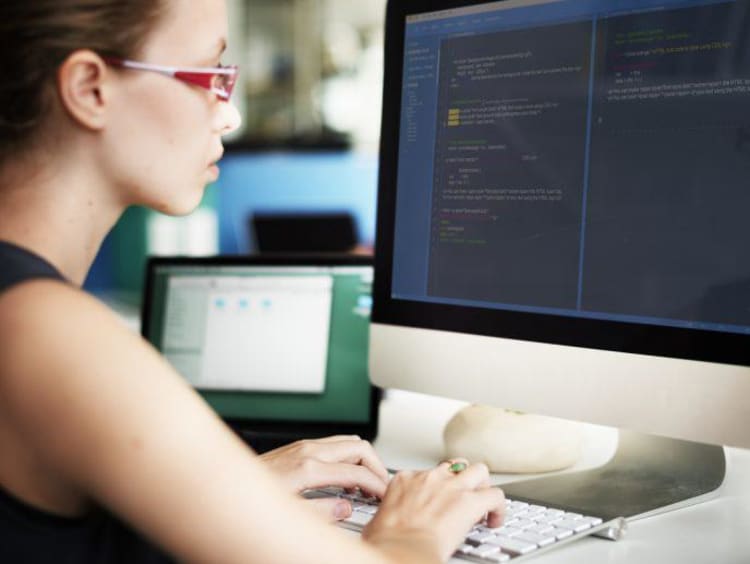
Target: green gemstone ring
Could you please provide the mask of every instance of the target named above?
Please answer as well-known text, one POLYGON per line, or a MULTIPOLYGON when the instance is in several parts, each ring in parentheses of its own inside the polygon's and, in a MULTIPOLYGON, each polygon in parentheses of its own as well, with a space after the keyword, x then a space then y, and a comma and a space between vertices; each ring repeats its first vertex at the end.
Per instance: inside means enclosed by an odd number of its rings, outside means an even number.
POLYGON ((468 466, 466 463, 462 462, 453 462, 449 467, 449 471, 450 471, 457 474, 465 470, 468 466))

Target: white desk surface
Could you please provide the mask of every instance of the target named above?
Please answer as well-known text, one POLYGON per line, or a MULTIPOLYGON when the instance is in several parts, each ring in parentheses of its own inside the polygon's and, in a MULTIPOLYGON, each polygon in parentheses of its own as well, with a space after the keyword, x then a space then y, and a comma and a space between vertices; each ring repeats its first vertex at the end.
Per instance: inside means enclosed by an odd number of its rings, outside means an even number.
MULTIPOLYGON (((727 448, 727 477, 716 498, 700 504, 630 523, 626 536, 620 541, 614 542, 596 538, 585 538, 530 560, 541 564, 620 563, 636 564, 706 563, 719 564, 750 563, 750 450, 727 448)), ((446 422, 465 403, 408 392, 389 390, 381 405, 379 434, 374 445, 387 466, 398 469, 431 467, 443 459, 442 430, 446 422)), ((574 469, 592 467, 607 460, 616 448, 617 433, 615 429, 586 425, 586 442, 582 459, 574 469)), ((494 474, 493 481, 498 484, 527 477, 494 474)), ((467 562, 452 558, 451 563, 467 562)))

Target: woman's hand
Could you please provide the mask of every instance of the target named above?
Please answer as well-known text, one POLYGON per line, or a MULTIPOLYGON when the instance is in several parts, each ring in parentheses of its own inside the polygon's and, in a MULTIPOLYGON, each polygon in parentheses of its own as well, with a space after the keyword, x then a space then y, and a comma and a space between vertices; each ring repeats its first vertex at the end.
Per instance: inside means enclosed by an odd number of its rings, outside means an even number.
POLYGON ((392 479, 376 515, 364 530, 363 535, 367 540, 385 549, 389 547, 397 553, 405 546, 413 546, 418 542, 421 549, 443 561, 447 560, 472 526, 485 517, 489 527, 499 527, 502 523, 505 506, 504 493, 498 488, 490 486, 488 467, 482 463, 470 465, 463 471, 456 473, 449 471, 450 463, 444 462, 433 470, 416 472, 400 472, 392 479))
MULTIPOLYGON (((331 486, 335 486, 349 489, 360 488, 365 494, 380 497, 384 495, 388 481, 388 473, 369 442, 363 440, 356 436, 335 436, 321 439, 298 441, 259 456, 292 491, 299 493, 309 489, 331 486)), ((351 504, 345 499, 320 499, 309 501, 317 511, 330 519, 343 519, 351 515, 351 504)))

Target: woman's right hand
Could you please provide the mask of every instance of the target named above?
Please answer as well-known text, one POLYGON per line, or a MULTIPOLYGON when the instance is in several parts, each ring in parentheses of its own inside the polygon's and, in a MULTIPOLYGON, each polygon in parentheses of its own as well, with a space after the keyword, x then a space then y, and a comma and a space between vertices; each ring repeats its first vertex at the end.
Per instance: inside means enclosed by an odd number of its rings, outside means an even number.
POLYGON ((412 472, 408 471, 398 473, 390 482, 377 514, 364 530, 363 535, 368 541, 385 549, 389 545, 396 549, 398 544, 407 543, 413 547, 415 543, 420 543, 421 547, 442 561, 447 561, 471 527, 485 517, 489 527, 499 527, 502 523, 506 500, 501 489, 490 485, 488 467, 481 463, 470 465, 460 473, 451 472, 449 463, 443 462, 437 468, 425 471, 412 472))

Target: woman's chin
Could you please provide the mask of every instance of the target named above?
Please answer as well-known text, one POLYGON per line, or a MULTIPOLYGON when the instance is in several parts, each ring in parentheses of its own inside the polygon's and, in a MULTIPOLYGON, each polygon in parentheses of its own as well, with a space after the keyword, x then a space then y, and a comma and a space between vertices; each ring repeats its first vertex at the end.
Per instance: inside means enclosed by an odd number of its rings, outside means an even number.
POLYGON ((205 187, 192 194, 181 194, 179 198, 174 198, 170 200, 156 203, 156 205, 147 205, 152 209, 166 215, 178 217, 188 215, 198 208, 203 198, 205 187))

